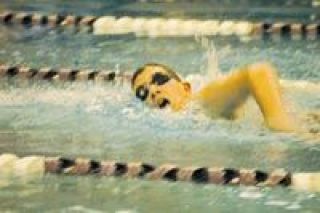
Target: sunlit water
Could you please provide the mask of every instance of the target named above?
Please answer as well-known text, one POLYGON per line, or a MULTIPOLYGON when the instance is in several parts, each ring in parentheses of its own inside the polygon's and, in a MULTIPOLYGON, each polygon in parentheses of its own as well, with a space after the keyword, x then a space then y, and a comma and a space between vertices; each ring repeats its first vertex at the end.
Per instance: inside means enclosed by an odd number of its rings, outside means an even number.
MULTIPOLYGON (((308 137, 295 134, 273 133, 263 126, 261 115, 252 99, 248 104, 245 117, 239 121, 211 120, 200 113, 188 111, 176 114, 163 110, 150 109, 135 99, 128 84, 111 84, 29 82, 13 79, 0 79, 0 152, 12 152, 20 155, 41 154, 49 155, 80 156, 96 159, 110 159, 124 161, 143 161, 156 164, 169 163, 185 165, 216 166, 254 168, 269 170, 280 167, 295 172, 320 170, 320 154, 319 135, 308 137)), ((180 212, 238 212, 285 212, 290 211, 319 212, 320 193, 298 192, 287 189, 257 189, 241 187, 202 186, 185 183, 171 183, 89 177, 61 177, 49 176, 43 179, 26 184, 20 183, 1 183, 0 200, 0 210, 40 212, 180 212)), ((139 66, 150 61, 168 64, 186 77, 194 74, 207 75, 208 50, 194 38, 180 38, 160 39, 137 38, 131 35, 106 37, 66 32, 60 33, 37 28, 29 30, 15 29, 8 29, 0 27, 0 62, 38 67, 50 66, 55 67, 90 68, 108 69, 133 72, 139 66)), ((241 43, 237 38, 209 38, 215 46, 219 60, 219 68, 224 72, 241 65, 263 60, 272 61, 279 69, 279 74, 282 79, 303 80, 319 85, 320 77, 320 43, 316 41, 263 41, 255 40, 241 43)), ((320 125, 317 121, 305 121, 307 113, 320 112, 320 86, 303 88, 286 86, 284 90, 284 98, 289 109, 307 130, 312 128, 319 129, 320 125)))

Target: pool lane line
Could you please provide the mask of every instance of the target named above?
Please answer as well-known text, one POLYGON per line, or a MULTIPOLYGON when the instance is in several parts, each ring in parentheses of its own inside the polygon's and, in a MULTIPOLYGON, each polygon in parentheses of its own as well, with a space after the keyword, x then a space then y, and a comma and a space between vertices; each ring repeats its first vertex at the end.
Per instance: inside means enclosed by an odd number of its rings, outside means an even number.
POLYGON ((79 16, 65 15, 67 16, 57 14, 49 15, 45 15, 37 13, 16 12, 10 11, 5 11, 0 14, 0 19, 1 23, 7 26, 20 25, 26 27, 26 28, 34 26, 39 26, 55 28, 59 27, 68 26, 74 26, 83 27, 88 26, 90 31, 92 32, 92 26, 97 17, 91 16, 79 16))
POLYGON ((40 178, 47 174, 51 174, 77 176, 91 175, 113 177, 134 178, 150 180, 165 180, 171 182, 190 182, 200 184, 235 185, 267 187, 273 187, 277 186, 290 187, 300 190, 320 191, 320 172, 308 173, 291 173, 282 169, 279 169, 269 172, 253 169, 240 169, 228 168, 206 167, 181 167, 171 164, 165 164, 158 166, 146 163, 138 162, 98 161, 89 159, 81 158, 49 157, 41 156, 34 156, 18 157, 13 154, 3 153, 0 157, 0 177, 4 178, 17 177, 29 177, 40 178))
POLYGON ((242 37, 252 37, 265 39, 270 38, 285 37, 295 39, 316 39, 320 38, 320 22, 303 23, 291 22, 270 22, 268 21, 262 22, 223 20, 217 20, 213 19, 203 20, 192 19, 162 18, 125 17, 105 16, 86 16, 64 15, 57 14, 51 15, 45 15, 37 13, 33 13, 5 11, 0 14, 0 21, 3 25, 10 26, 18 25, 26 27, 39 26, 62 29, 71 27, 77 31, 84 31, 99 35, 124 34, 133 33, 138 36, 153 37, 178 37, 199 35, 210 36, 214 35, 225 36, 234 35, 242 37))
MULTIPOLYGON (((59 81, 67 81, 71 82, 76 81, 84 81, 107 82, 119 82, 123 83, 125 82, 130 83, 132 76, 131 72, 128 71, 122 72, 106 70, 86 69, 62 68, 48 68, 50 67, 34 68, 20 65, 16 65, 2 64, 0 62, 0 78, 8 77, 11 78, 16 78, 28 80, 36 80, 59 81)), ((313 91, 320 90, 320 84, 304 80, 286 80, 280 79, 280 83, 282 87, 289 88, 298 88, 304 90, 311 90, 313 91)))
POLYGON ((62 81, 84 81, 107 82, 117 82, 130 81, 132 76, 125 73, 122 73, 113 71, 103 70, 78 69, 74 69, 62 68, 59 69, 55 68, 46 68, 48 67, 40 68, 32 68, 23 66, 13 65, 14 66, 4 64, 0 64, 0 77, 17 77, 21 79, 32 80, 62 81))

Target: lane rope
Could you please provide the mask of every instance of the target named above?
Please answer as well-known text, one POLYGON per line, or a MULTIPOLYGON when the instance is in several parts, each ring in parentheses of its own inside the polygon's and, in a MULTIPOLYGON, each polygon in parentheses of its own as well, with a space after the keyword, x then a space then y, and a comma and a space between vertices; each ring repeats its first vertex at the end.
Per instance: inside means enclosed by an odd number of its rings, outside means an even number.
MULTIPOLYGON (((113 71, 109 70, 87 69, 61 68, 53 68, 47 67, 37 68, 29 67, 21 65, 0 64, 0 78, 9 77, 9 78, 14 77, 27 80, 40 80, 69 82, 80 81, 108 82, 130 83, 132 76, 132 72, 128 71, 113 71)), ((298 88, 302 89, 315 91, 320 89, 320 84, 304 80, 286 80, 280 79, 281 85, 288 88, 298 88)))
POLYGON ((82 69, 77 69, 59 68, 61 69, 47 67, 36 69, 38 68, 32 68, 24 66, 14 65, 13 66, 4 64, 0 64, 0 77, 18 77, 18 78, 31 80, 32 79, 36 80, 59 81, 84 81, 107 82, 113 82, 118 81, 116 82, 130 81, 131 75, 123 72, 119 72, 106 70, 82 69))
POLYGON ((125 17, 105 16, 87 16, 65 15, 56 14, 52 15, 45 15, 37 13, 18 12, 10 11, 5 11, 0 14, 0 22, 4 25, 8 26, 19 25, 26 27, 39 26, 54 28, 63 28, 72 27, 78 31, 83 31, 90 32, 97 35, 124 34, 133 33, 138 36, 155 37, 168 37, 191 36, 197 35, 210 36, 216 35, 223 36, 235 35, 237 36, 265 38, 272 37, 290 37, 296 39, 315 39, 320 38, 320 23, 316 22, 305 23, 289 22, 259 22, 209 19, 207 20, 192 19, 162 18, 153 18, 133 17, 123 16, 125 17))
POLYGON ((320 191, 320 173, 291 173, 282 169, 277 169, 273 171, 269 172, 253 169, 239 169, 229 168, 207 167, 198 167, 194 166, 186 167, 181 167, 171 164, 165 164, 158 166, 141 162, 133 162, 99 161, 82 158, 48 157, 42 156, 34 156, 18 157, 13 154, 3 153, 0 157, 0 177, 4 178, 17 177, 33 177, 40 178, 47 174, 52 174, 78 176, 88 175, 107 176, 130 178, 135 178, 151 180, 164 180, 174 182, 189 182, 201 184, 236 185, 268 187, 280 186, 303 190, 320 191))

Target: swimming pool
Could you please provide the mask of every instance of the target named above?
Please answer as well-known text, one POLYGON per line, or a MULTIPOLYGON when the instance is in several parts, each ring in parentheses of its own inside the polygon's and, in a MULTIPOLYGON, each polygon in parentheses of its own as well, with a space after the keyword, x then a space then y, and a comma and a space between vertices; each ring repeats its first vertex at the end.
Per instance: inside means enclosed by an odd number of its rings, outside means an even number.
MULTIPOLYGON (((293 134, 273 133, 262 126, 262 119, 253 103, 249 103, 246 118, 236 122, 230 122, 221 120, 213 121, 201 116, 187 113, 174 115, 166 111, 158 111, 147 108, 133 97, 128 84, 110 85, 87 83, 69 83, 25 82, 18 79, 1 79, 0 102, 0 152, 12 152, 22 155, 40 154, 70 156, 83 156, 95 159, 112 159, 122 161, 143 161, 158 164, 168 162, 182 165, 219 166, 267 169, 284 168, 294 172, 305 171, 319 171, 320 166, 319 153, 319 138, 306 139, 293 134)), ((303 192, 280 188, 268 189, 258 189, 242 187, 202 186, 185 183, 173 183, 89 177, 63 177, 49 176, 41 180, 25 184, 15 183, 2 187, 0 193, 1 198, 0 209, 16 212, 26 211, 55 212, 192 212, 231 212, 240 209, 244 212, 282 212, 293 211, 315 212, 319 211, 319 193, 303 192)), ((186 76, 199 73, 204 76, 207 71, 207 49, 193 38, 142 38, 131 35, 95 36, 88 34, 75 34, 68 32, 49 31, 38 28, 30 30, 0 28, 0 62, 14 64, 18 63, 36 67, 47 67, 92 68, 134 71, 139 65, 152 61, 168 64, 186 76)), ((319 85, 320 75, 320 63, 318 59, 320 52, 320 45, 318 41, 256 40, 241 42, 235 37, 219 37, 209 39, 214 43, 219 59, 220 68, 225 72, 234 67, 259 60, 269 60, 278 67, 281 78, 285 79, 309 81, 319 85)), ((132 3, 111 1, 108 5, 100 1, 80 1, 76 4, 59 1, 52 3, 42 0, 29 4, 18 1, 6 1, 1 5, 10 9, 51 12, 60 11, 81 14, 143 15, 150 16, 155 15, 187 17, 215 17, 188 8, 189 13, 182 14, 179 8, 189 6, 176 3, 132 3), (140 4, 145 4, 142 12, 137 9, 140 4), (171 13, 162 12, 171 7, 171 13)), ((305 112, 317 112, 320 107, 320 86, 302 88, 298 87, 287 88, 284 94, 290 110, 297 115, 303 117, 305 112)), ((308 14, 317 10, 298 1, 291 1, 294 5, 272 15, 277 18, 302 21, 309 19, 308 14), (298 5, 302 12, 297 16, 295 12, 298 5)), ((235 11, 230 9, 216 16, 254 19, 267 18, 266 14, 279 5, 269 5, 264 9, 260 9, 263 1, 251 7, 250 13, 245 9, 235 11)), ((305 124, 309 128, 320 128, 320 123, 313 122, 305 124)), ((220 8, 231 8, 227 3, 220 8)), ((203 2, 200 7, 207 6, 203 2)))

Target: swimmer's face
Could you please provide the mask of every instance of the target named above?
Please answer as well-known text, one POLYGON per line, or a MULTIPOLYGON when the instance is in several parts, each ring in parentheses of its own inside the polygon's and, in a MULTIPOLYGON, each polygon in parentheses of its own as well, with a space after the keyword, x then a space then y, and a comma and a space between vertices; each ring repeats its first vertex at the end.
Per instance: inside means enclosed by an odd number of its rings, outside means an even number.
POLYGON ((147 64, 138 69, 134 75, 132 81, 132 88, 137 98, 145 102, 149 105, 153 107, 162 108, 170 107, 172 110, 177 111, 181 109, 185 106, 189 99, 191 93, 190 84, 186 82, 182 82, 178 76, 169 68, 163 65, 159 64, 147 64))

